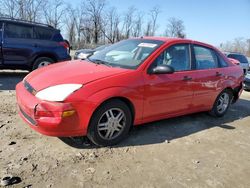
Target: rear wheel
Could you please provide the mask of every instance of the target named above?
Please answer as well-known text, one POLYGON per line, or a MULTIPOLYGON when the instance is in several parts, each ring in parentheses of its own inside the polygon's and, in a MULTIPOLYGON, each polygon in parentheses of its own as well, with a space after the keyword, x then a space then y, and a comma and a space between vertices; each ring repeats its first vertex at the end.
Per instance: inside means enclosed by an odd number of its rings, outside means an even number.
POLYGON ((51 64, 54 63, 54 60, 50 58, 46 57, 40 57, 36 59, 33 65, 32 71, 33 70, 46 66, 51 64))
POLYGON ((110 146, 116 144, 126 137, 132 124, 132 118, 130 110, 128 106, 123 102, 119 100, 115 100, 105 103, 99 108, 97 110, 93 115, 89 124, 88 137, 94 144, 101 146, 110 146))
POLYGON ((229 107, 231 104, 232 99, 233 97, 233 93, 229 90, 225 90, 221 92, 217 98, 215 102, 211 111, 210 110, 210 114, 216 117, 220 117, 224 116, 224 115, 227 111, 229 107))

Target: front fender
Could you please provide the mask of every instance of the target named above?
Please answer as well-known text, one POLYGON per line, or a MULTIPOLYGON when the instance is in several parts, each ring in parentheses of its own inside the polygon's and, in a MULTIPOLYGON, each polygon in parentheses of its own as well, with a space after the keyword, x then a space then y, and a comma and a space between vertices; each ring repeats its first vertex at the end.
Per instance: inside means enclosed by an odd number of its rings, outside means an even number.
POLYGON ((122 98, 128 100, 133 105, 134 109, 134 124, 139 124, 142 122, 143 106, 143 96, 140 91, 135 90, 135 89, 124 87, 108 87, 110 88, 106 88, 99 90, 94 91, 96 92, 87 92, 92 90, 90 88, 86 88, 81 92, 76 92, 69 97, 66 101, 66 102, 70 102, 72 105, 77 111, 80 121, 80 126, 84 136, 85 135, 87 134, 88 126, 92 116, 96 109, 104 102, 113 98, 122 98))
POLYGON ((133 105, 134 109, 134 124, 137 124, 141 122, 142 121, 143 107, 143 96, 141 93, 134 89, 125 87, 114 87, 110 88, 107 88, 97 92, 93 94, 86 99, 87 101, 93 104, 95 104, 96 108, 95 109, 99 107, 102 103, 113 98, 123 98, 129 101, 133 105))

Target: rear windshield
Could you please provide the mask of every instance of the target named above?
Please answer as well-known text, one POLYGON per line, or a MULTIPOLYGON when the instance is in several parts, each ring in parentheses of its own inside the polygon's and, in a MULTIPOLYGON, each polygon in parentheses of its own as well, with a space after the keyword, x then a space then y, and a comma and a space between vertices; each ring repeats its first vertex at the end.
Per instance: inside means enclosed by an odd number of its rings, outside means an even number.
POLYGON ((248 63, 248 62, 245 56, 237 54, 229 54, 228 57, 231 58, 235 59, 239 61, 241 62, 239 63, 248 63))

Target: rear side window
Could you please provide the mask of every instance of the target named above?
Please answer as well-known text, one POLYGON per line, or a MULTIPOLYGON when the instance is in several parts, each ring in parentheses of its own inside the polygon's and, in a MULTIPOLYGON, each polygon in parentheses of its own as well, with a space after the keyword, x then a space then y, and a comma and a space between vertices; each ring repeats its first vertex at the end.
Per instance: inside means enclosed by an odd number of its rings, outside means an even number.
POLYGON ((200 46, 194 46, 194 50, 196 62, 196 69, 202 70, 203 69, 211 69, 216 68, 218 67, 218 63, 216 55, 214 51, 208 48, 200 46))
POLYGON ((51 40, 52 36, 54 32, 53 30, 41 27, 34 27, 34 37, 35 39, 44 40, 51 40))
POLYGON ((33 36, 33 28, 30 26, 15 24, 10 23, 6 23, 5 26, 5 36, 8 38, 16 38, 31 39, 33 36))

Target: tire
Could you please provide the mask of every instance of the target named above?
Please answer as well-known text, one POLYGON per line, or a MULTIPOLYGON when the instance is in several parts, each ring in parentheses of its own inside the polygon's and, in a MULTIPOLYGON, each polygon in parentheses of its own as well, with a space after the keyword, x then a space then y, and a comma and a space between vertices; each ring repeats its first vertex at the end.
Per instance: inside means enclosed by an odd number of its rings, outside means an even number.
POLYGON ((132 124, 132 117, 131 112, 128 106, 123 102, 119 100, 112 100, 100 106, 93 114, 89 125, 87 137, 96 145, 101 146, 110 146, 114 145, 118 143, 126 137, 129 131, 132 124))
POLYGON ((36 59, 33 65, 32 70, 34 70, 48 65, 54 63, 54 60, 50 58, 46 57, 40 57, 36 59))
POLYGON ((223 91, 218 95, 218 96, 215 101, 212 109, 209 113, 211 115, 215 117, 220 117, 224 116, 231 104, 233 97, 233 92, 227 89, 223 91))

